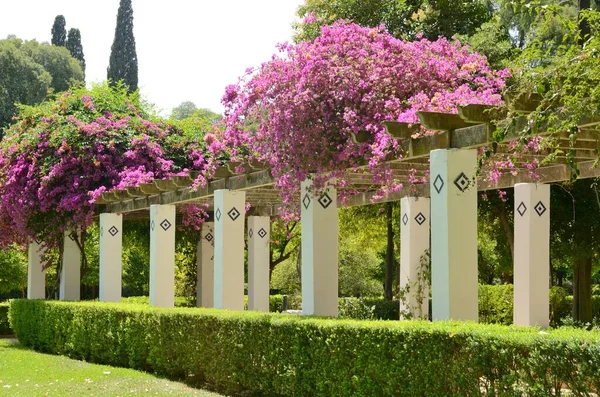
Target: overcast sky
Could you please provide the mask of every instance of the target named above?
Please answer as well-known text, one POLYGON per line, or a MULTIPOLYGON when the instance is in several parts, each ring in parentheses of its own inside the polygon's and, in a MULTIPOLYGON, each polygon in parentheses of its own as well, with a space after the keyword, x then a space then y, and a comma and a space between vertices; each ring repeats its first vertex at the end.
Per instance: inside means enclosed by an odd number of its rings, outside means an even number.
MULTIPOLYGON (((183 101, 192 101, 199 107, 222 112, 220 101, 226 85, 236 82, 248 66, 256 66, 265 61, 275 52, 277 43, 291 40, 295 11, 303 0, 133 0, 134 18, 134 32, 137 49, 139 73, 139 85, 143 96, 165 114, 183 101)), ((0 0, 0 39, 12 34, 23 39, 50 42, 52 25, 56 15, 63 14, 66 19, 67 29, 80 28, 86 63, 86 83, 105 80, 114 33, 119 0, 0 0)))

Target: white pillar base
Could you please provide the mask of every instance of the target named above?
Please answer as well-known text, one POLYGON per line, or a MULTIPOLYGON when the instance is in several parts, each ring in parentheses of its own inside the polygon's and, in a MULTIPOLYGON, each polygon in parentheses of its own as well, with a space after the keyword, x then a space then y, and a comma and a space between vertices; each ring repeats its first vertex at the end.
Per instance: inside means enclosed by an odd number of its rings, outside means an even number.
POLYGON ((175 281, 175 245, 176 211, 174 205, 152 205, 150 209, 150 301, 151 305, 161 307, 174 307, 175 281))
POLYGON ((248 218, 248 309, 266 312, 269 312, 269 277, 270 255, 270 217, 252 216, 248 218))
POLYGON ((431 151, 430 157, 431 199, 432 290, 432 319, 437 320, 478 320, 478 278, 477 255, 477 190, 475 176, 477 164, 477 151, 473 150, 440 149, 431 151))
POLYGON ((41 259, 43 252, 42 245, 34 241, 31 241, 28 247, 28 272, 27 295, 27 299, 45 299, 45 270, 43 270, 43 265, 41 259))
POLYGON ((245 215, 245 191, 216 190, 214 194, 215 223, 214 282, 214 304, 215 308, 244 311, 244 237, 245 215))
POLYGON ((206 222, 202 225, 201 238, 197 246, 197 307, 211 308, 214 307, 214 247, 215 235, 213 222, 206 222))
POLYGON ((537 185, 533 183, 521 183, 515 185, 514 240, 514 325, 549 327, 549 270, 550 206, 550 185, 537 185))
POLYGON ((77 237, 73 236, 70 231, 64 232, 64 247, 61 273, 60 278, 59 299, 67 301, 80 301, 80 294, 81 254, 78 246, 76 242, 77 237))
POLYGON ((121 302, 122 276, 122 214, 102 213, 100 216, 100 244, 99 267, 99 300, 106 302, 121 302))
POLYGON ((429 261, 430 237, 430 198, 403 197, 401 201, 401 254, 400 277, 400 286, 404 296, 400 299, 400 318, 427 319, 429 312, 429 271, 429 264, 422 261, 429 261))
POLYGON ((322 195, 315 197, 308 191, 312 185, 312 180, 307 180, 301 183, 301 192, 302 252, 302 270, 301 274, 303 314, 308 315, 330 316, 337 317, 338 313, 338 227, 337 194, 336 190, 330 186, 322 195))

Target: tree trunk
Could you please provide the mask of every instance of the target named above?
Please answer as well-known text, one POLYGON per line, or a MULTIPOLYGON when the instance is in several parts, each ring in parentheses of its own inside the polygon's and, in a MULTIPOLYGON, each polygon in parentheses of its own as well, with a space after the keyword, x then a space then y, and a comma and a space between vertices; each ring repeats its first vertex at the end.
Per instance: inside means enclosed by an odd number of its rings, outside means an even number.
POLYGON ((393 220, 393 203, 389 202, 385 204, 387 229, 387 244, 385 261, 386 267, 384 290, 384 298, 387 300, 393 300, 393 292, 392 288, 394 276, 394 235, 392 218, 393 220))
POLYGON ((579 24, 580 36, 579 43, 582 47, 585 41, 589 36, 591 32, 589 22, 587 19, 581 19, 581 11, 585 9, 590 9, 591 5, 591 0, 579 0, 579 15, 580 19, 579 24))
POLYGON ((591 300, 592 294, 591 289, 592 257, 578 258, 574 259, 573 291, 573 319, 583 323, 591 323, 592 319, 592 309, 591 300))

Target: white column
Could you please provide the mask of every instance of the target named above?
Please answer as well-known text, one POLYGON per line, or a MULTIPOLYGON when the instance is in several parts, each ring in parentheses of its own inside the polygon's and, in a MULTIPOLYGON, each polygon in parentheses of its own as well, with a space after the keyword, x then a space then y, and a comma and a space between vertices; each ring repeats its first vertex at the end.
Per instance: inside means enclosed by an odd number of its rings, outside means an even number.
POLYGON ((550 214, 550 185, 530 183, 515 184, 514 241, 514 324, 519 325, 549 327, 549 262, 550 214))
POLYGON ((301 206, 302 240, 301 248, 302 254, 302 269, 301 274, 303 314, 308 315, 333 316, 337 318, 338 312, 338 227, 337 192, 333 187, 329 187, 324 193, 315 197, 309 190, 312 185, 312 180, 307 180, 301 183, 301 206))
POLYGON ((61 273, 60 277, 59 298, 61 300, 74 301, 80 301, 80 269, 81 254, 76 241, 78 234, 72 233, 69 231, 64 232, 64 247, 61 273))
POLYGON ((401 253, 400 276, 400 286, 404 294, 400 301, 400 313, 407 313, 412 318, 427 319, 429 310, 429 258, 428 251, 430 247, 430 198, 403 197, 401 201, 401 253))
POLYGON ((100 216, 100 244, 99 267, 99 300, 106 302, 121 302, 122 272, 122 214, 102 213, 100 216))
POLYGON ((478 278, 477 255, 477 189, 475 175, 477 163, 477 150, 440 149, 431 151, 430 158, 431 229, 432 271, 432 319, 437 320, 478 320, 478 278))
POLYGON ((265 312, 269 312, 269 276, 270 254, 270 217, 266 216, 252 216, 248 218, 248 309, 261 311, 265 312))
POLYGON ((150 208, 150 283, 149 287, 150 297, 150 302, 153 306, 166 307, 174 307, 175 279, 175 245, 176 211, 174 205, 152 205, 150 208))
POLYGON ((244 240, 245 206, 245 191, 216 190, 214 194, 215 243, 214 262, 214 306, 217 308, 244 311, 244 240))
POLYGON ((211 308, 214 307, 214 239, 215 235, 213 222, 206 222, 202 225, 201 238, 197 246, 197 307, 211 308))
POLYGON ((34 241, 31 241, 28 247, 28 274, 27 295, 27 299, 45 299, 45 271, 43 270, 43 266, 41 258, 43 251, 42 245, 34 241))

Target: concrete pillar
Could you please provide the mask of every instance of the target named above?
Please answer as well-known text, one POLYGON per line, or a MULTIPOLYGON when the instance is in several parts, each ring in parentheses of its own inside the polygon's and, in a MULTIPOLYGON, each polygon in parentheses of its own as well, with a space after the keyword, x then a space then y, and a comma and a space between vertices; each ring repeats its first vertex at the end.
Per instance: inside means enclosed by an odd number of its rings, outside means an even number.
POLYGON ((427 319, 429 310, 429 276, 430 268, 429 264, 430 234, 430 198, 403 197, 401 201, 401 252, 400 275, 400 286, 405 296, 400 301, 400 317, 427 319))
POLYGON ((244 307, 244 252, 245 206, 245 191, 216 190, 214 194, 215 243, 214 262, 214 306, 217 308, 243 311, 244 307))
POLYGON ((150 208, 150 284, 149 288, 150 296, 150 302, 153 306, 166 307, 174 307, 175 281, 175 245, 176 211, 174 205, 152 205, 150 208))
POLYGON ((122 281, 122 214, 102 213, 100 216, 100 244, 99 267, 99 300, 106 302, 121 302, 122 281))
POLYGON ((215 235, 213 222, 206 222, 202 225, 201 238, 197 246, 197 307, 211 308, 214 307, 214 249, 215 235))
POLYGON ((437 320, 478 320, 478 278, 477 255, 477 191, 475 175, 477 164, 477 150, 440 149, 431 151, 430 159, 431 226, 432 276, 432 319, 437 320))
POLYGON ((62 263, 62 268, 60 277, 59 296, 59 300, 74 301, 80 301, 80 285, 81 253, 76 241, 79 234, 67 230, 64 234, 64 247, 62 263))
POLYGON ((248 218, 248 309, 269 312, 269 277, 270 255, 270 217, 266 216, 252 216, 248 218))
POLYGON ((43 266, 41 258, 43 253, 42 245, 39 242, 31 241, 28 247, 28 272, 27 295, 27 299, 45 299, 45 270, 43 270, 43 266))
POLYGON ((307 180, 301 183, 301 207, 302 241, 301 249, 302 269, 301 274, 303 314, 308 315, 333 316, 337 318, 338 312, 338 227, 337 194, 336 190, 330 186, 324 193, 315 197, 310 190, 312 180, 307 180))
POLYGON ((550 185, 530 183, 515 184, 514 240, 514 325, 549 327, 549 282, 550 278, 549 269, 550 207, 550 185))

